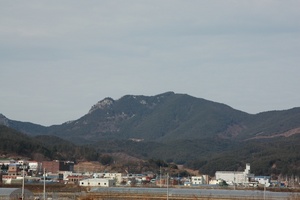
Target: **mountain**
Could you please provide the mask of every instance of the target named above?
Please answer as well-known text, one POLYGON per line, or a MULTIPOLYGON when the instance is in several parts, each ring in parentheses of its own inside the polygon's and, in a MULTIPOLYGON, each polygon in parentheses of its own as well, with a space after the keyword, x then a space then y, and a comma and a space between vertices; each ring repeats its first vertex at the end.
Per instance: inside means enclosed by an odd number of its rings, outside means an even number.
POLYGON ((58 125, 47 127, 14 121, 9 121, 9 127, 11 127, 31 135, 38 135, 42 134, 49 135, 56 135, 79 144, 85 143, 89 143, 100 140, 113 139, 128 139, 133 138, 145 141, 167 142, 171 140, 186 139, 199 139, 215 137, 217 134, 229 132, 229 127, 237 127, 244 128, 239 124, 244 120, 250 116, 248 114, 234 109, 226 105, 205 100, 193 97, 183 94, 175 94, 171 91, 160 95, 150 97, 142 96, 127 95, 117 100, 106 98, 94 105, 87 114, 77 120, 58 125))
POLYGON ((232 108, 224 104, 214 102, 184 94, 176 94, 172 92, 168 92, 154 96, 143 96, 127 95, 117 100, 110 98, 106 98, 93 105, 88 113, 79 119, 61 124, 47 127, 27 122, 21 122, 8 119, 4 116, 0 114, 0 123, 30 135, 54 135, 79 144, 95 142, 99 140, 116 139, 136 139, 141 141, 164 142, 168 142, 176 140, 193 139, 210 139, 215 138, 235 140, 257 139, 259 138, 280 136, 285 133, 290 134, 293 132, 297 133, 300 126, 300 108, 296 108, 280 111, 270 111, 252 115, 232 108))
POLYGON ((146 159, 153 158, 163 159, 172 162, 188 165, 206 172, 210 173, 214 170, 236 169, 240 166, 244 166, 245 162, 256 163, 254 169, 258 172, 271 172, 300 173, 299 156, 293 152, 300 151, 300 107, 281 111, 271 111, 254 114, 243 112, 224 104, 193 97, 186 94, 177 94, 173 92, 168 92, 154 96, 127 95, 117 100, 108 97, 93 105, 87 114, 76 120, 57 125, 46 127, 31 123, 11 120, 0 116, 0 123, 32 136, 42 135, 47 136, 55 136, 80 145, 86 144, 100 152, 124 152, 130 155, 146 159), (285 165, 290 167, 284 170, 285 165))

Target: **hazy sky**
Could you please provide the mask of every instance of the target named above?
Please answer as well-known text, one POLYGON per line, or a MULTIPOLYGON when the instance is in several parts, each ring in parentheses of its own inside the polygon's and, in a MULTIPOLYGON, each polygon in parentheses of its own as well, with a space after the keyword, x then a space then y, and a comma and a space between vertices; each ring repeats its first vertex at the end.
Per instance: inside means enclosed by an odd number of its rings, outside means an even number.
POLYGON ((300 0, 205 0, 94 0, 80 1, 74 0, 2 1, 0 3, 0 113, 13 120, 27 121, 44 125, 60 124, 67 121, 77 119, 87 113, 93 104, 106 97, 117 99, 127 94, 152 96, 168 91, 172 91, 227 104, 236 109, 251 113, 257 113, 262 111, 287 109, 300 106, 300 0))

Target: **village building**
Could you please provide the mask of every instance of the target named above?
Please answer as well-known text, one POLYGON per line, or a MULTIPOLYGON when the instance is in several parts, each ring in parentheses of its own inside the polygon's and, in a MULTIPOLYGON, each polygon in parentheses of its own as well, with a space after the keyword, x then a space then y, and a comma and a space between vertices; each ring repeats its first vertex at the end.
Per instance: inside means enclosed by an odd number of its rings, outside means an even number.
POLYGON ((270 178, 272 177, 268 176, 255 176, 254 179, 254 181, 261 185, 265 185, 267 187, 271 186, 270 185, 270 178))
POLYGON ((121 184, 122 180, 123 182, 122 173, 94 173, 93 176, 93 178, 101 178, 112 179, 116 180, 116 184, 121 184))
POLYGON ((244 171, 243 172, 237 171, 217 171, 215 174, 216 180, 221 180, 219 179, 226 181, 227 184, 230 185, 247 185, 250 183, 250 179, 254 177, 254 174, 250 174, 250 164, 246 164, 246 167, 244 171))
POLYGON ((46 172, 57 173, 61 171, 74 171, 74 162, 68 161, 64 161, 55 160, 51 161, 43 161, 42 164, 42 168, 45 169, 46 172))
POLYGON ((30 171, 37 172, 39 169, 39 163, 36 161, 28 161, 28 166, 30 171))
POLYGON ((88 178, 87 176, 81 175, 68 175, 64 180, 66 184, 79 184, 80 181, 88 178))
POLYGON ((207 175, 203 175, 199 176, 192 176, 191 179, 191 184, 194 186, 206 184, 210 183, 209 182, 209 176, 207 175))
POLYGON ((10 163, 7 172, 7 173, 2 175, 2 180, 4 184, 7 184, 20 183, 23 178, 23 172, 25 177, 26 175, 27 177, 27 171, 23 171, 21 167, 18 163, 12 163, 11 165, 10 163))
POLYGON ((18 166, 18 164, 17 164, 13 163, 15 164, 10 164, 7 172, 8 174, 8 176, 15 176, 15 177, 20 174, 20 170, 18 166))
POLYGON ((114 179, 98 178, 93 178, 89 179, 85 179, 80 181, 79 184, 81 186, 82 186, 89 187, 87 186, 94 187, 111 187, 116 185, 116 183, 114 179))
POLYGON ((0 165, 8 165, 14 163, 16 163, 16 161, 12 159, 4 159, 0 158, 0 165))

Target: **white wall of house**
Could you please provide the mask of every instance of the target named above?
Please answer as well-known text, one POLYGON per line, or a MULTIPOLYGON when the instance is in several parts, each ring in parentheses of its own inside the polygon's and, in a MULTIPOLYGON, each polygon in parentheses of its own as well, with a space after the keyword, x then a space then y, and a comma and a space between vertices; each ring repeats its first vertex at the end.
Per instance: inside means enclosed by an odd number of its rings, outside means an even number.
POLYGON ((39 167, 39 163, 34 161, 29 161, 28 163, 29 169, 33 171, 37 171, 39 167))
POLYGON ((76 173, 69 171, 64 171, 62 172, 63 176, 63 180, 67 180, 68 176, 82 176, 82 173, 76 173))
POLYGON ((207 175, 203 175, 201 176, 192 176, 191 179, 192 185, 198 185, 207 184, 208 182, 208 177, 207 175))
POLYGON ((1 159, 0 161, 0 165, 8 165, 12 163, 15 163, 17 161, 10 159, 1 159))
POLYGON ((257 176, 253 178, 255 179, 254 180, 258 182, 259 184, 266 185, 266 187, 269 187, 270 185, 270 177, 268 176, 257 176))
POLYGON ((232 185, 235 183, 235 184, 239 184, 246 183, 248 179, 247 180, 247 176, 245 176, 243 172, 239 172, 223 171, 217 171, 215 174, 217 180, 220 179, 225 180, 227 184, 232 185))
POLYGON ((250 174, 250 164, 246 164, 246 167, 244 171, 243 172, 229 171, 217 171, 215 174, 215 176, 217 180, 220 179, 225 180, 227 184, 231 185, 236 184, 245 184, 249 183, 249 177, 254 175, 250 174))
POLYGON ((117 184, 120 184, 121 183, 123 179, 122 178, 122 173, 94 173, 93 176, 93 178, 104 178, 111 179, 115 179, 117 184))
POLYGON ((90 179, 85 179, 80 181, 79 184, 80 186, 84 186, 88 187, 86 186, 97 187, 111 187, 115 185, 115 180, 111 179, 101 178, 94 178, 90 179))

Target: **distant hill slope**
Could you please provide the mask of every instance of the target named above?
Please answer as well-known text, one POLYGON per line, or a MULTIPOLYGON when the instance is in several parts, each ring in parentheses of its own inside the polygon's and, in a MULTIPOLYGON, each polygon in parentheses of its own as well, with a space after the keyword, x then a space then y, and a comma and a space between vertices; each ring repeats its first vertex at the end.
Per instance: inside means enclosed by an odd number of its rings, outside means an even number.
POLYGON ((0 149, 1 155, 16 155, 30 157, 34 157, 33 153, 34 154, 40 154, 44 156, 45 157, 49 158, 52 156, 50 151, 34 139, 29 136, 12 129, 2 125, 0 125, 0 149))
POLYGON ((20 156, 25 157, 36 160, 50 160, 54 159, 69 160, 97 160, 99 155, 92 148, 81 146, 77 146, 56 136, 49 136, 45 135, 34 137, 32 137, 0 124, 0 155, 5 157, 8 156, 16 157, 20 156))
POLYGON ((293 130, 300 128, 300 108, 292 108, 292 109, 280 111, 270 111, 261 113, 254 115, 247 119, 244 123, 247 127, 243 132, 242 138, 251 138, 257 136, 275 136, 279 134, 282 134, 288 131, 293 130))
POLYGON ((29 122, 23 122, 9 119, 4 116, 5 115, 0 114, 0 125, 6 125, 4 126, 10 127, 21 132, 31 135, 39 135, 47 133, 47 127, 29 122))

